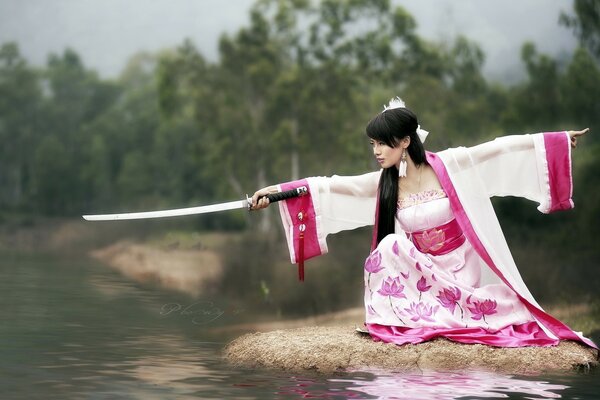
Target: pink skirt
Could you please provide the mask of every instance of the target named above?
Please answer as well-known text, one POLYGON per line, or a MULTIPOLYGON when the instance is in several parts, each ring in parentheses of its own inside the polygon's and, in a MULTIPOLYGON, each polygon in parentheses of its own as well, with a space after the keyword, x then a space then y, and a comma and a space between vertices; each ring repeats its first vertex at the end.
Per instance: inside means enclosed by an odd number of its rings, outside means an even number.
POLYGON ((387 326, 375 324, 366 324, 369 333, 374 340, 401 345, 408 343, 415 344, 441 337, 460 343, 473 344, 483 344, 492 346, 503 347, 546 346, 553 346, 558 344, 559 340, 550 338, 540 327, 536 321, 532 321, 521 324, 508 326, 495 332, 490 332, 482 327, 460 328, 412 328, 393 326, 387 326))
POLYGON ((454 220, 443 225, 424 231, 414 233, 408 238, 403 234, 392 234, 383 239, 365 262, 365 291, 366 327, 374 340, 398 344, 418 343, 440 337, 463 343, 476 343, 502 347, 549 346, 556 345, 559 341, 548 336, 514 292, 503 283, 497 282, 481 285, 481 272, 486 266, 462 233, 454 220))

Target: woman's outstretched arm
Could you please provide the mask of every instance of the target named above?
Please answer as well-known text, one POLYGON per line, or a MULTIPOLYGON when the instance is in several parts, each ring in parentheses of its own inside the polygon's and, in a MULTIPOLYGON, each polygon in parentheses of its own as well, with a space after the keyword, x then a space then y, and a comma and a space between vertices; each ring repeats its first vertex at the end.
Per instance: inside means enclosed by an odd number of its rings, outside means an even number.
MULTIPOLYGON (((342 176, 334 175, 328 178, 321 177, 316 179, 327 182, 326 191, 329 193, 345 196, 368 198, 376 196, 376 191, 381 171, 376 171, 360 175, 350 176, 342 176)), ((261 197, 273 193, 279 192, 277 185, 273 185, 257 190, 252 197, 252 205, 251 210, 259 210, 268 207, 270 201, 265 197, 261 197)))
POLYGON ((472 180, 465 182, 470 191, 489 196, 514 196, 523 197, 539 203, 538 209, 545 213, 572 208, 572 191, 573 187, 572 176, 571 150, 578 144, 578 138, 589 132, 587 128, 582 130, 575 130, 524 135, 505 136, 473 147, 452 149, 439 153, 452 175, 461 176, 468 170, 476 171, 478 182, 472 180))

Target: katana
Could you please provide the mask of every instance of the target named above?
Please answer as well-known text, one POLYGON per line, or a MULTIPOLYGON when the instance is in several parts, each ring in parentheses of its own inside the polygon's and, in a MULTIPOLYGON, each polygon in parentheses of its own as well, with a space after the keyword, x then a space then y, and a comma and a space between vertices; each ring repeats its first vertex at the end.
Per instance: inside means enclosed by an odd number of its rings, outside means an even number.
MULTIPOLYGON (((109 221, 122 220, 145 219, 170 217, 211 213, 236 209, 245 209, 250 210, 252 206, 252 199, 246 195, 245 199, 216 204, 193 207, 165 210, 112 214, 87 215, 83 215, 84 219, 90 221, 109 221)), ((259 199, 264 197, 268 198, 271 203, 304 195, 308 192, 307 187, 303 186, 287 191, 269 194, 260 197, 259 199)))

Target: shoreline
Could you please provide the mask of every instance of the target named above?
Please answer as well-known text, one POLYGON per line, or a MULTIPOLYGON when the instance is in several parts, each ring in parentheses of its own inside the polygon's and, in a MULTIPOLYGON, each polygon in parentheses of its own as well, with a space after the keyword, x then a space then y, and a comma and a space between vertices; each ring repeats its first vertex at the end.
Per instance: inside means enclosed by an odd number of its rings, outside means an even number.
POLYGON ((185 231, 174 231, 169 228, 170 222, 144 222, 132 224, 108 223, 91 223, 78 218, 47 218, 20 216, 13 216, 0 225, 0 251, 35 253, 55 253, 87 256, 137 282, 144 283, 150 282, 155 283, 166 289, 178 291, 193 297, 213 292, 214 283, 218 283, 223 268, 219 248, 222 242, 236 234, 200 233, 185 231))
POLYGON ((214 292, 214 288, 220 280, 223 268, 220 257, 215 250, 175 249, 163 249, 145 244, 133 242, 126 240, 122 240, 106 247, 91 251, 90 256, 127 277, 137 282, 144 283, 152 282, 166 289, 178 291, 195 298, 201 295, 214 292))

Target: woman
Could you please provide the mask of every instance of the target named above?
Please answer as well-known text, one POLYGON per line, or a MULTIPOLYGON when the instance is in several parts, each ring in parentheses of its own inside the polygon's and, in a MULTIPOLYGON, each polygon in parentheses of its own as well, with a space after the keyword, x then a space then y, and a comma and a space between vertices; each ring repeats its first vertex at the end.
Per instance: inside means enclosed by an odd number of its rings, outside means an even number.
POLYGON ((280 209, 292 260, 301 265, 305 259, 327 252, 326 235, 374 223, 372 250, 365 263, 365 292, 366 326, 373 339, 399 344, 422 342, 439 336, 463 343, 477 343, 507 347, 556 345, 561 339, 577 340, 596 348, 593 343, 543 311, 525 285, 515 265, 490 202, 490 196, 521 196, 537 202, 542 213, 573 208, 570 149, 587 130, 503 137, 471 148, 449 149, 436 154, 425 152, 422 143, 428 133, 419 128, 417 117, 397 97, 368 123, 366 132, 382 170, 355 177, 312 178, 261 189, 253 195, 253 210, 269 206, 265 194, 302 186, 308 186, 309 195, 281 202, 280 209))

